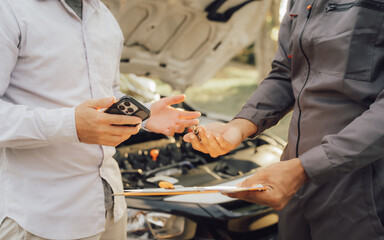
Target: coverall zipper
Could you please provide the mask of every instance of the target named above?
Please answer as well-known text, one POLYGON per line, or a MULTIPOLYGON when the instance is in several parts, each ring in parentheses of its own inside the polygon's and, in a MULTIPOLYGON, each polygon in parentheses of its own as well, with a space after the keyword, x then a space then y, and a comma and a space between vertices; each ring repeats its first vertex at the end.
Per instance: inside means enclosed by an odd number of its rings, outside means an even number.
POLYGON ((296 158, 298 158, 299 154, 299 149, 300 137, 301 132, 300 130, 300 126, 302 110, 300 104, 300 97, 302 92, 308 81, 311 69, 311 65, 308 57, 305 52, 303 48, 302 42, 302 38, 307 25, 310 17, 311 11, 312 13, 312 8, 315 2, 315 0, 313 0, 311 5, 308 6, 308 12, 305 23, 299 37, 299 43, 300 49, 305 58, 308 65, 308 69, 306 78, 304 83, 298 95, 297 99, 297 103, 299 111, 297 127, 298 129, 298 134, 296 146, 296 158))
POLYGON ((349 3, 340 4, 330 3, 328 5, 325 9, 325 12, 336 11, 346 11, 353 7, 362 7, 367 8, 378 11, 384 11, 384 3, 376 1, 370 0, 356 0, 356 1, 349 3))

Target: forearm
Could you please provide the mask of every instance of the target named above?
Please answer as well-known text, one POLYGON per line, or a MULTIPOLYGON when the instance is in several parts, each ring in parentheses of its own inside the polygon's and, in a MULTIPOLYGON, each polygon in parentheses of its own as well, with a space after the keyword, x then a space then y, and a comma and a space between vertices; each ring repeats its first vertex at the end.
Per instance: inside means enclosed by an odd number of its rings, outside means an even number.
POLYGON ((256 91, 251 95, 249 99, 244 105, 242 109, 234 118, 240 118, 247 119, 252 122, 257 126, 257 131, 255 135, 259 134, 278 123, 280 119, 284 117, 292 108, 295 102, 295 99, 293 93, 291 79, 291 61, 287 54, 289 47, 289 40, 291 37, 290 28, 291 21, 288 16, 285 16, 280 28, 279 35, 279 47, 272 63, 272 69, 267 78, 263 80, 256 91))

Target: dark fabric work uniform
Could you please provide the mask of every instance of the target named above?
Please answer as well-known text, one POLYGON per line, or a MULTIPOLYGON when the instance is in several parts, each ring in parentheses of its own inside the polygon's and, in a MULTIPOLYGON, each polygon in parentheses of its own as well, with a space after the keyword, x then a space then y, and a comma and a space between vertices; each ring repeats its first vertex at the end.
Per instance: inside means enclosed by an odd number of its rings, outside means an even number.
POLYGON ((279 215, 279 232, 281 239, 371 240, 384 238, 384 68, 384 0, 289 0, 287 13, 281 25, 279 36, 279 48, 272 64, 272 70, 236 117, 249 119, 259 127, 257 134, 274 125, 289 111, 294 110, 289 130, 288 144, 282 155, 281 161, 299 157, 311 181, 301 188, 279 215))

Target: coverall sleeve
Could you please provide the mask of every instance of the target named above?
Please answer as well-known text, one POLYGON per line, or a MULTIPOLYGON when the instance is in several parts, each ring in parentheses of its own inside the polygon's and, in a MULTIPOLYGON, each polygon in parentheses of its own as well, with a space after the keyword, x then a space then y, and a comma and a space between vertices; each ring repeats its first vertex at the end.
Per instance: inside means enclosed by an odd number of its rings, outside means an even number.
POLYGON ((384 156, 384 129, 383 125, 384 119, 384 89, 376 99, 369 109, 349 124, 337 134, 325 136, 322 140, 320 145, 313 148, 303 154, 299 157, 304 167, 306 172, 312 181, 316 184, 320 184, 328 181, 338 175, 352 172, 381 158, 384 156))
POLYGON ((291 82, 291 61, 288 55, 289 44, 291 36, 291 23, 288 12, 293 5, 293 1, 288 2, 288 10, 282 21, 279 32, 278 50, 272 62, 272 69, 268 76, 261 83, 256 91, 252 94, 250 98, 245 104, 240 112, 234 118, 243 118, 251 121, 259 128, 253 137, 261 133, 265 130, 273 126, 291 110, 295 101, 293 94, 291 82))
POLYGON ((0 4, 0 85, 0 147, 5 148, 33 148, 55 143, 66 142, 78 142, 75 124, 75 112, 74 108, 67 108, 50 110, 42 108, 31 109, 24 105, 16 105, 3 100, 3 97, 9 86, 12 72, 17 63, 19 48, 19 40, 21 36, 20 29, 17 20, 12 11, 5 1, 0 4))

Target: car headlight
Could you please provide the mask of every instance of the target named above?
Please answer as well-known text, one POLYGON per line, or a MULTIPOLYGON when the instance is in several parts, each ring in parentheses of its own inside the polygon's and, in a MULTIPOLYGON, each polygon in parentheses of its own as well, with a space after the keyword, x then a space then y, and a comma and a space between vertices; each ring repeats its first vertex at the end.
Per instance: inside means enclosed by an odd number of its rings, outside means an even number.
POLYGON ((133 209, 128 208, 127 211, 128 215, 127 230, 127 239, 187 239, 191 238, 195 235, 196 227, 196 223, 192 221, 181 216, 157 212, 152 212, 133 209))

